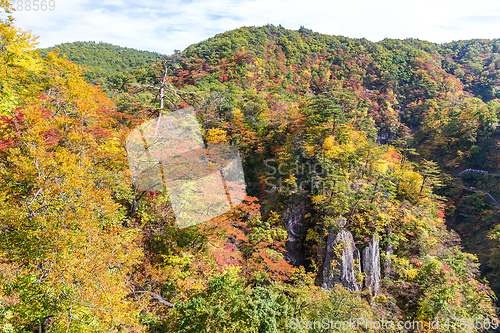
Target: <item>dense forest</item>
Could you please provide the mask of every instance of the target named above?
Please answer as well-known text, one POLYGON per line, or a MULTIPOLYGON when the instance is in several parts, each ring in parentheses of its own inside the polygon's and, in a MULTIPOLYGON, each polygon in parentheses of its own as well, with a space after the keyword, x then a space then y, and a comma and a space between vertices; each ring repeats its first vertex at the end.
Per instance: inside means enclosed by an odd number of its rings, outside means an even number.
POLYGON ((8 20, 0 24, 0 332, 477 332, 494 331, 499 326, 496 294, 500 296, 500 40, 470 40, 438 45, 413 39, 377 42, 321 34, 302 27, 296 32, 279 26, 247 27, 223 33, 168 56, 104 43, 78 42, 37 50, 34 37, 8 20), (139 190, 129 172, 127 136, 141 124, 187 107, 194 108, 204 143, 234 145, 241 155, 248 193, 242 203, 212 220, 180 229, 167 191, 139 190))

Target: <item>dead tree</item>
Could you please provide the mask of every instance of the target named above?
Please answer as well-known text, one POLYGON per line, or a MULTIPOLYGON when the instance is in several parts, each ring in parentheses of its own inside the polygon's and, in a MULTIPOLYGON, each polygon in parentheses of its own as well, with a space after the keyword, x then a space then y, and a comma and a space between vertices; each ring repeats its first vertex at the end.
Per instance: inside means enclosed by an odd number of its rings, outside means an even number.
POLYGON ((177 50, 173 55, 164 57, 158 62, 161 66, 161 73, 158 78, 158 82, 153 85, 143 85, 132 88, 131 93, 136 94, 143 91, 154 91, 157 99, 159 102, 159 110, 152 110, 153 116, 158 116, 165 107, 165 100, 169 103, 171 109, 176 109, 177 106, 176 101, 182 101, 189 105, 197 104, 200 100, 199 96, 195 93, 182 91, 178 89, 169 81, 169 77, 174 77, 180 67, 180 63, 185 59, 181 57, 180 53, 177 50))

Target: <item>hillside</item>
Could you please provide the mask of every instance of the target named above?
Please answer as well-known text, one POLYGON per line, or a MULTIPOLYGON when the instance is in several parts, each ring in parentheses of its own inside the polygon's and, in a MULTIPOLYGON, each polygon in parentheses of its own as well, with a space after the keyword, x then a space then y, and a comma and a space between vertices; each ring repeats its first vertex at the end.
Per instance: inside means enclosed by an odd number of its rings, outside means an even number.
MULTIPOLYGON (((364 131, 380 144, 391 144, 404 156, 415 162, 434 159, 445 173, 440 176, 446 186, 437 192, 445 196, 446 216, 450 227, 456 228, 463 238, 467 250, 478 254, 481 259, 483 272, 492 282, 496 291, 500 293, 498 241, 488 240, 498 234, 498 210, 486 195, 462 190, 463 186, 474 186, 491 192, 496 198, 500 197, 498 177, 479 175, 456 177, 459 172, 468 168, 498 172, 500 166, 498 121, 500 104, 496 98, 500 79, 499 40, 481 40, 461 41, 440 45, 417 40, 385 40, 378 43, 316 33, 304 28, 295 32, 271 25, 259 28, 244 28, 224 33, 187 48, 182 54, 188 59, 176 74, 174 80, 177 85, 218 86, 229 92, 240 90, 243 102, 233 105, 252 121, 251 125, 258 132, 261 126, 270 126, 276 130, 293 120, 291 111, 302 102, 301 98, 311 95, 324 96, 334 101, 347 122, 364 131), (258 108, 261 118, 255 116, 255 100, 259 101, 258 108)), ((301 160, 307 145, 295 136, 283 141, 290 159, 301 160)), ((259 166, 253 166, 251 170, 259 170, 259 166)))
MULTIPOLYGON (((222 33, 168 57, 104 44, 76 42, 59 46, 72 62, 89 68, 88 72, 44 50, 33 52, 28 35, 5 23, 0 31, 12 55, 2 55, 0 114, 0 199, 0 331, 68 332, 355 332, 359 329, 333 325, 358 319, 366 332, 378 331, 365 323, 409 323, 411 327, 385 328, 389 332, 428 332, 436 322, 433 332, 482 332, 498 323, 495 292, 500 293, 500 214, 493 198, 500 198, 499 79, 498 41, 474 40, 438 45, 418 40, 384 40, 380 42, 325 35, 303 28, 293 32, 280 26, 246 27, 222 33), (141 189, 130 175, 125 139, 139 125, 193 105, 206 145, 232 144, 241 155, 248 195, 240 205, 206 222, 179 229, 171 197, 165 192, 141 189), (314 325, 328 318, 328 327, 314 325)), ((202 211, 203 199, 185 204, 202 211)), ((191 189, 184 172, 175 174, 191 189)))
MULTIPOLYGON (((101 42, 97 43, 93 42, 75 42, 71 43, 66 43, 39 50, 39 55, 44 59, 49 52, 58 52, 67 56, 68 60, 73 62, 88 69, 85 76, 87 81, 105 86, 109 83, 119 84, 120 79, 123 79, 122 74, 143 68, 145 68, 159 60, 162 55, 154 52, 142 51, 131 48, 123 47, 101 42)), ((149 73, 140 72, 144 77, 149 73)))

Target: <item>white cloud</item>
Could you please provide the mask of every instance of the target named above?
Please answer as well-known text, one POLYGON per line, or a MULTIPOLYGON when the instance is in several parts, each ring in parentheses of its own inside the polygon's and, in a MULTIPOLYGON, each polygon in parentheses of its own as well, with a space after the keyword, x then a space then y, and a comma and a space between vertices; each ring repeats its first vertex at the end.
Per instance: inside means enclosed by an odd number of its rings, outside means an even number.
POLYGON ((16 11, 14 15, 20 28, 29 29, 39 36, 40 48, 66 42, 96 40, 141 49, 170 53, 175 49, 181 50, 192 44, 208 38, 215 34, 244 26, 259 26, 267 24, 281 25, 290 29, 297 29, 302 25, 318 32, 376 41, 386 38, 417 38, 439 43, 454 40, 476 38, 500 38, 500 2, 488 0, 467 1, 423 0, 419 1, 387 0, 377 1, 355 0, 351 1, 291 0, 218 0, 214 1, 146 0, 139 3, 128 0, 105 0, 97 3, 86 0, 53 0, 56 6, 54 11, 38 12, 16 11))

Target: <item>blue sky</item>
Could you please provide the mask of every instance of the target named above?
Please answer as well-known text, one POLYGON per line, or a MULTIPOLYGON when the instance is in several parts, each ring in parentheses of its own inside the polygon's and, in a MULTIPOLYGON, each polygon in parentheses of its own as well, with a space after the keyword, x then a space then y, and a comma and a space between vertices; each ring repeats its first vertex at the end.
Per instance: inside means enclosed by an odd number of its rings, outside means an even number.
POLYGON ((417 0, 387 0, 377 1, 355 0, 346 1, 290 0, 223 0, 209 1, 143 0, 139 2, 124 0, 52 0, 55 5, 54 11, 16 11, 14 15, 18 28, 31 31, 39 37, 39 47, 47 47, 65 42, 82 41, 101 41, 119 45, 170 54, 175 49, 182 50, 191 44, 204 40, 218 33, 244 26, 280 25, 296 31, 301 25, 320 33, 379 41, 385 38, 415 38, 440 43, 463 39, 482 38, 500 38, 500 1, 496 0, 417 0))

